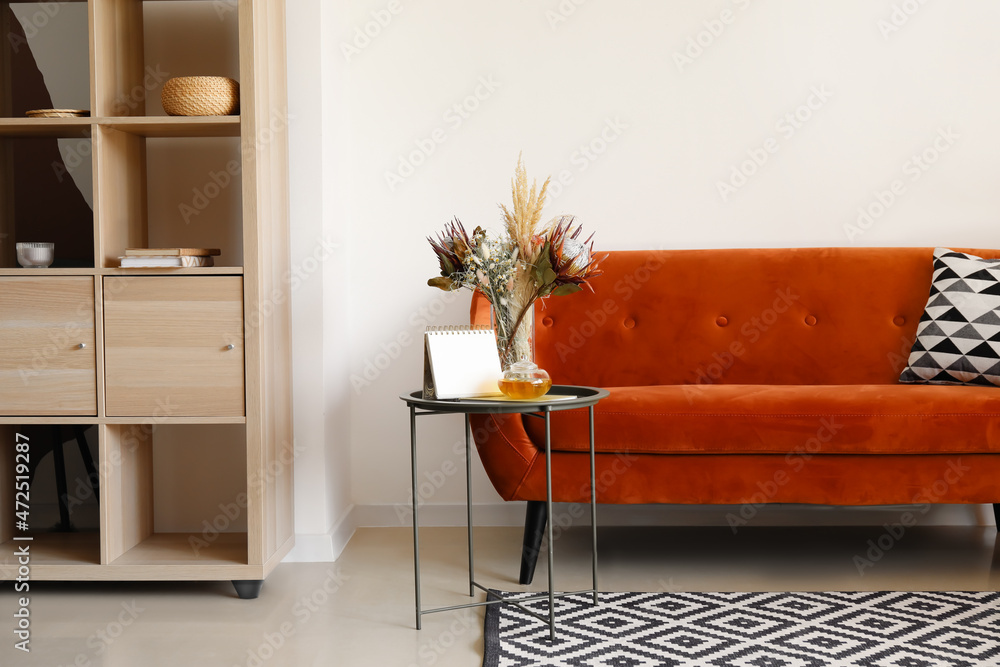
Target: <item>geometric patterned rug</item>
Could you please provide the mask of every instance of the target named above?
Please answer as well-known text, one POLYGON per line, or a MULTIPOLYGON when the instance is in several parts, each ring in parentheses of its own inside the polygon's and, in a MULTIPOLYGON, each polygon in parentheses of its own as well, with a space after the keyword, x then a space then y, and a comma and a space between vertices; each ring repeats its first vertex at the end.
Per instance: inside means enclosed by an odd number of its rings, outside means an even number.
MULTIPOLYGON (((556 640, 550 644, 548 626, 509 605, 490 605, 486 610, 484 667, 534 666, 563 667, 975 667, 1000 665, 1000 592, 949 592, 641 593, 600 593, 598 607, 593 607, 591 594, 556 599, 556 640)), ((531 610, 547 616, 547 599, 526 603, 531 610)), ((515 599, 529 594, 493 592, 498 596, 515 599)))

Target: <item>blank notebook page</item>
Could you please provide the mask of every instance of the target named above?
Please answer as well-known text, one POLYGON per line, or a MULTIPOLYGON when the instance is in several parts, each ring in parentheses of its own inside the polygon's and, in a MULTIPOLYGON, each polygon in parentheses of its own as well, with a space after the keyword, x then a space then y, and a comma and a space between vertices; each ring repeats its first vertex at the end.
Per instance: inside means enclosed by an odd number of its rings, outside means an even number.
POLYGON ((497 381, 503 376, 493 330, 477 330, 461 329, 457 330, 429 331, 425 333, 426 345, 431 367, 436 398, 441 399, 501 395, 497 381))

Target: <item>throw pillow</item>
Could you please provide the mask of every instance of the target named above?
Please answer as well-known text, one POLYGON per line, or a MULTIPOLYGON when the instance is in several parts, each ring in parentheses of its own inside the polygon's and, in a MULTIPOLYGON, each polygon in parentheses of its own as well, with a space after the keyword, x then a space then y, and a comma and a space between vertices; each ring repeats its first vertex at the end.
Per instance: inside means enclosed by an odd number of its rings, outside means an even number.
POLYGON ((990 260, 938 247, 933 254, 933 275, 929 298, 917 329, 917 334, 907 365, 900 377, 900 382, 941 384, 1000 385, 1000 260, 990 260))

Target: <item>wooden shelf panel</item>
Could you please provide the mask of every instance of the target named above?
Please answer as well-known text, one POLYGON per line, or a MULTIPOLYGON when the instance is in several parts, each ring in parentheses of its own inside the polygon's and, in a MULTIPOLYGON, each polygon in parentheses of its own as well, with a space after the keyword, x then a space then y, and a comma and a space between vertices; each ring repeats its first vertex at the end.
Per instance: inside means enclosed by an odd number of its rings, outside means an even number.
POLYGON ((222 533, 210 542, 203 534, 175 533, 155 533, 130 549, 111 563, 110 567, 116 568, 122 566, 161 566, 194 567, 239 565, 246 566, 248 562, 247 533, 222 533))
POLYGON ((101 275, 131 276, 142 275, 243 275, 244 271, 243 267, 230 267, 218 266, 216 267, 158 268, 149 267, 145 268, 109 268, 100 270, 101 275))
POLYGON ((42 118, 38 119, 22 118, 0 118, 0 137, 46 137, 69 138, 81 138, 90 137, 93 124, 93 118, 42 118))
POLYGON ((239 116, 190 117, 159 116, 150 117, 105 117, 96 119, 97 124, 103 127, 145 137, 240 137, 241 121, 239 116))
POLYGON ((79 533, 49 533, 35 534, 32 541, 21 541, 9 540, 0 545, 0 576, 11 568, 16 571, 18 564, 13 554, 19 547, 27 545, 30 551, 30 564, 33 575, 35 566, 52 565, 100 565, 100 538, 98 532, 81 532, 79 533))
POLYGON ((142 416, 140 417, 108 417, 100 419, 100 423, 116 425, 141 424, 199 424, 246 424, 246 416, 220 417, 208 417, 186 416, 171 417, 159 416, 142 416))
POLYGON ((32 415, 28 416, 0 416, 0 424, 7 425, 56 424, 73 424, 87 425, 101 423, 101 421, 98 417, 90 416, 47 416, 32 415))
POLYGON ((18 268, 2 268, 0 271, 0 276, 16 276, 25 277, 48 276, 91 276, 98 275, 98 270, 91 268, 48 268, 44 269, 36 268, 32 269, 18 268))
POLYGON ((91 137, 94 125, 145 137, 239 137, 241 132, 241 118, 236 116, 190 117, 152 116, 148 117, 48 118, 0 118, 0 137, 42 137, 75 138, 91 137))

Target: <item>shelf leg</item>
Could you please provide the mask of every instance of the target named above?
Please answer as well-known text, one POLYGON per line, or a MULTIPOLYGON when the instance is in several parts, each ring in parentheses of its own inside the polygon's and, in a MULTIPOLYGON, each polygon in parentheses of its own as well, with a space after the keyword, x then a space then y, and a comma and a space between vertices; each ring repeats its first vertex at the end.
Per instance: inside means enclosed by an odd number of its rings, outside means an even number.
POLYGON ((258 598, 264 582, 263 580, 231 580, 239 599, 254 599, 258 598))

